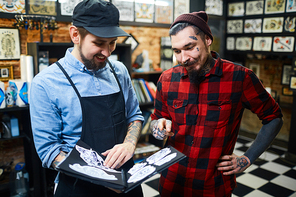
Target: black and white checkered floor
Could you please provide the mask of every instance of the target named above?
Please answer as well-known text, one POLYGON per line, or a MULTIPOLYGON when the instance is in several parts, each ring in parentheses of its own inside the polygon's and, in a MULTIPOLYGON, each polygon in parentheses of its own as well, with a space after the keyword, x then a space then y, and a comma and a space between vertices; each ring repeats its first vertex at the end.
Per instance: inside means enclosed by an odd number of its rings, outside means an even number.
MULTIPOLYGON (((237 183, 238 187, 234 191, 232 197, 296 197, 296 165, 289 162, 284 159, 284 155, 286 151, 286 149, 278 146, 272 145, 269 149, 264 152, 246 171, 237 175, 237 183)), ((160 196, 157 190, 160 175, 156 174, 142 184, 143 191, 144 193, 144 197, 158 197, 160 196)), ((239 138, 236 144, 234 153, 237 155, 242 155, 252 143, 253 139, 247 138, 243 136, 239 136, 239 138)))

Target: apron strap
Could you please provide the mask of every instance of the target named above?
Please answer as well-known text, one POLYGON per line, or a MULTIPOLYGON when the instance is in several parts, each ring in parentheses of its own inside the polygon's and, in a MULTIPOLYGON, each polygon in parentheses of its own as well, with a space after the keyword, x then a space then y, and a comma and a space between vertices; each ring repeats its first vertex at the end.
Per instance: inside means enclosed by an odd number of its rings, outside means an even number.
POLYGON ((73 82, 65 70, 58 61, 56 63, 58 66, 62 71, 68 80, 75 91, 79 98, 80 101, 81 97, 81 96, 73 82))

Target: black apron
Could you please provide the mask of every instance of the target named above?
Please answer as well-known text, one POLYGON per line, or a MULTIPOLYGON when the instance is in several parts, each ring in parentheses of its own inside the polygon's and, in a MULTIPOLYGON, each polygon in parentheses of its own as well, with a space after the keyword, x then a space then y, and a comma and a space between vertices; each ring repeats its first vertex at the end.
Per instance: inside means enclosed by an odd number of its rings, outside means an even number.
MULTIPOLYGON (((116 74, 112 65, 108 62, 119 86, 120 92, 102 96, 81 97, 77 89, 67 73, 61 65, 57 61, 56 63, 67 78, 77 95, 80 101, 82 112, 82 131, 80 139, 91 147, 96 151, 102 153, 111 148, 116 144, 123 143, 125 137, 127 133, 127 127, 125 115, 125 103, 122 89, 116 74)), ((117 196, 115 192, 105 187, 88 182, 60 173, 58 186, 56 191, 55 196, 96 196, 117 196)), ((140 186, 135 189, 125 194, 124 193, 118 194, 118 196, 136 196, 134 197, 143 196, 141 186, 140 186)), ((121 167, 128 169, 134 165, 132 158, 121 167)))

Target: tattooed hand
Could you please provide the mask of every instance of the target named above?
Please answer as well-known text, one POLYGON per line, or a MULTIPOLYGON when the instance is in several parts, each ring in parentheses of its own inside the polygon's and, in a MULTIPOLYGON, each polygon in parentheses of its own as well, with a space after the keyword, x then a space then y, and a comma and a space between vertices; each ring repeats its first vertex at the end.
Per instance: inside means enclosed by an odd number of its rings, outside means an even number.
POLYGON ((216 166, 218 170, 223 171, 223 175, 228 175, 240 173, 247 169, 251 164, 249 158, 243 155, 244 156, 240 156, 240 157, 234 154, 230 155, 225 155, 220 157, 219 159, 220 161, 216 166))
POLYGON ((151 127, 152 133, 155 138, 159 140, 163 140, 169 136, 173 136, 175 134, 171 132, 171 128, 172 122, 169 120, 162 118, 161 119, 155 120, 151 122, 151 127))

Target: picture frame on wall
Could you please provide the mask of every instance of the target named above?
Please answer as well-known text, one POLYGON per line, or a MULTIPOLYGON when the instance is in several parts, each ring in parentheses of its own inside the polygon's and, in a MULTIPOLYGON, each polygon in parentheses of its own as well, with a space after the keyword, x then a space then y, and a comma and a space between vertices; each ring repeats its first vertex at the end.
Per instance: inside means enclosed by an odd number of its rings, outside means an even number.
POLYGON ((239 19, 237 20, 227 20, 227 33, 231 34, 232 33, 236 34, 237 33, 243 33, 243 20, 239 19))
POLYGON ((278 52, 293 52, 294 48, 294 38, 295 40, 294 36, 290 36, 282 37, 275 36, 273 40, 273 51, 278 52))
POLYGON ((140 22, 153 23, 154 21, 154 0, 147 0, 144 2, 145 1, 136 0, 135 3, 135 20, 136 22, 140 22))
POLYGON ((271 51, 272 41, 272 37, 254 37, 253 47, 253 51, 271 51))
POLYGON ((0 5, 0 12, 7 13, 11 13, 26 14, 26 10, 25 1, 23 0, 17 0, 11 1, 13 0, 7 1, 9 0, 4 1, 6 0, 1 0, 0 3, 1 7, 0 5))
POLYGON ((293 96, 293 91, 288 88, 290 87, 282 87, 282 95, 285 96, 293 96))
POLYGON ((47 0, 39 1, 41 0, 27 0, 28 2, 28 14, 46 15, 56 16, 57 15, 56 6, 57 1, 47 0))
POLYGON ((265 14, 271 14, 280 13, 284 13, 285 9, 285 4, 286 0, 266 0, 265 3, 265 14))
POLYGON ((18 29, 8 28, 0 28, 0 41, 1 45, 0 50, 0 60, 5 60, 20 59, 20 42, 19 31, 18 29))
MULTIPOLYGON (((292 69, 292 65, 283 65, 282 72, 282 77, 281 84, 284 85, 289 85, 290 83, 290 76, 292 69)), ((296 84, 295 85, 296 87, 296 84)))
POLYGON ((263 14, 264 4, 264 0, 260 0, 256 1, 247 1, 246 4, 246 15, 259 15, 263 14))
POLYGON ((73 11, 75 7, 78 3, 82 1, 83 0, 63 0, 62 2, 61 0, 60 7, 60 14, 63 16, 71 16, 73 15, 73 11))
POLYGON ((206 0, 205 3, 205 12, 208 14, 216 15, 221 16, 223 15, 223 0, 206 0))
POLYGON ((112 3, 118 8, 120 15, 120 21, 134 21, 134 1, 130 1, 116 0, 112 0, 112 3))
POLYGON ((295 75, 291 75, 293 76, 290 76, 290 82, 289 86, 291 90, 296 91, 296 76, 295 75))
POLYGON ((244 6, 244 2, 237 2, 235 3, 228 3, 228 15, 229 17, 238 16, 243 16, 245 11, 244 6))
POLYGON ((174 4, 173 0, 155 0, 155 23, 171 24, 173 21, 173 4, 174 4))
POLYGON ((296 28, 296 16, 289 16, 285 18, 284 25, 284 32, 295 32, 296 28))
POLYGON ((7 81, 11 79, 13 79, 13 65, 0 65, 0 80, 3 81, 7 81))
POLYGON ((271 17, 267 18, 264 18, 263 21, 263 25, 262 32, 265 33, 278 33, 282 32, 283 29, 284 17, 271 17))
POLYGON ((296 1, 290 0, 287 1, 286 12, 296 12, 296 1))
POLYGON ((258 78, 260 77, 260 64, 254 63, 250 63, 249 68, 255 73, 258 78))

